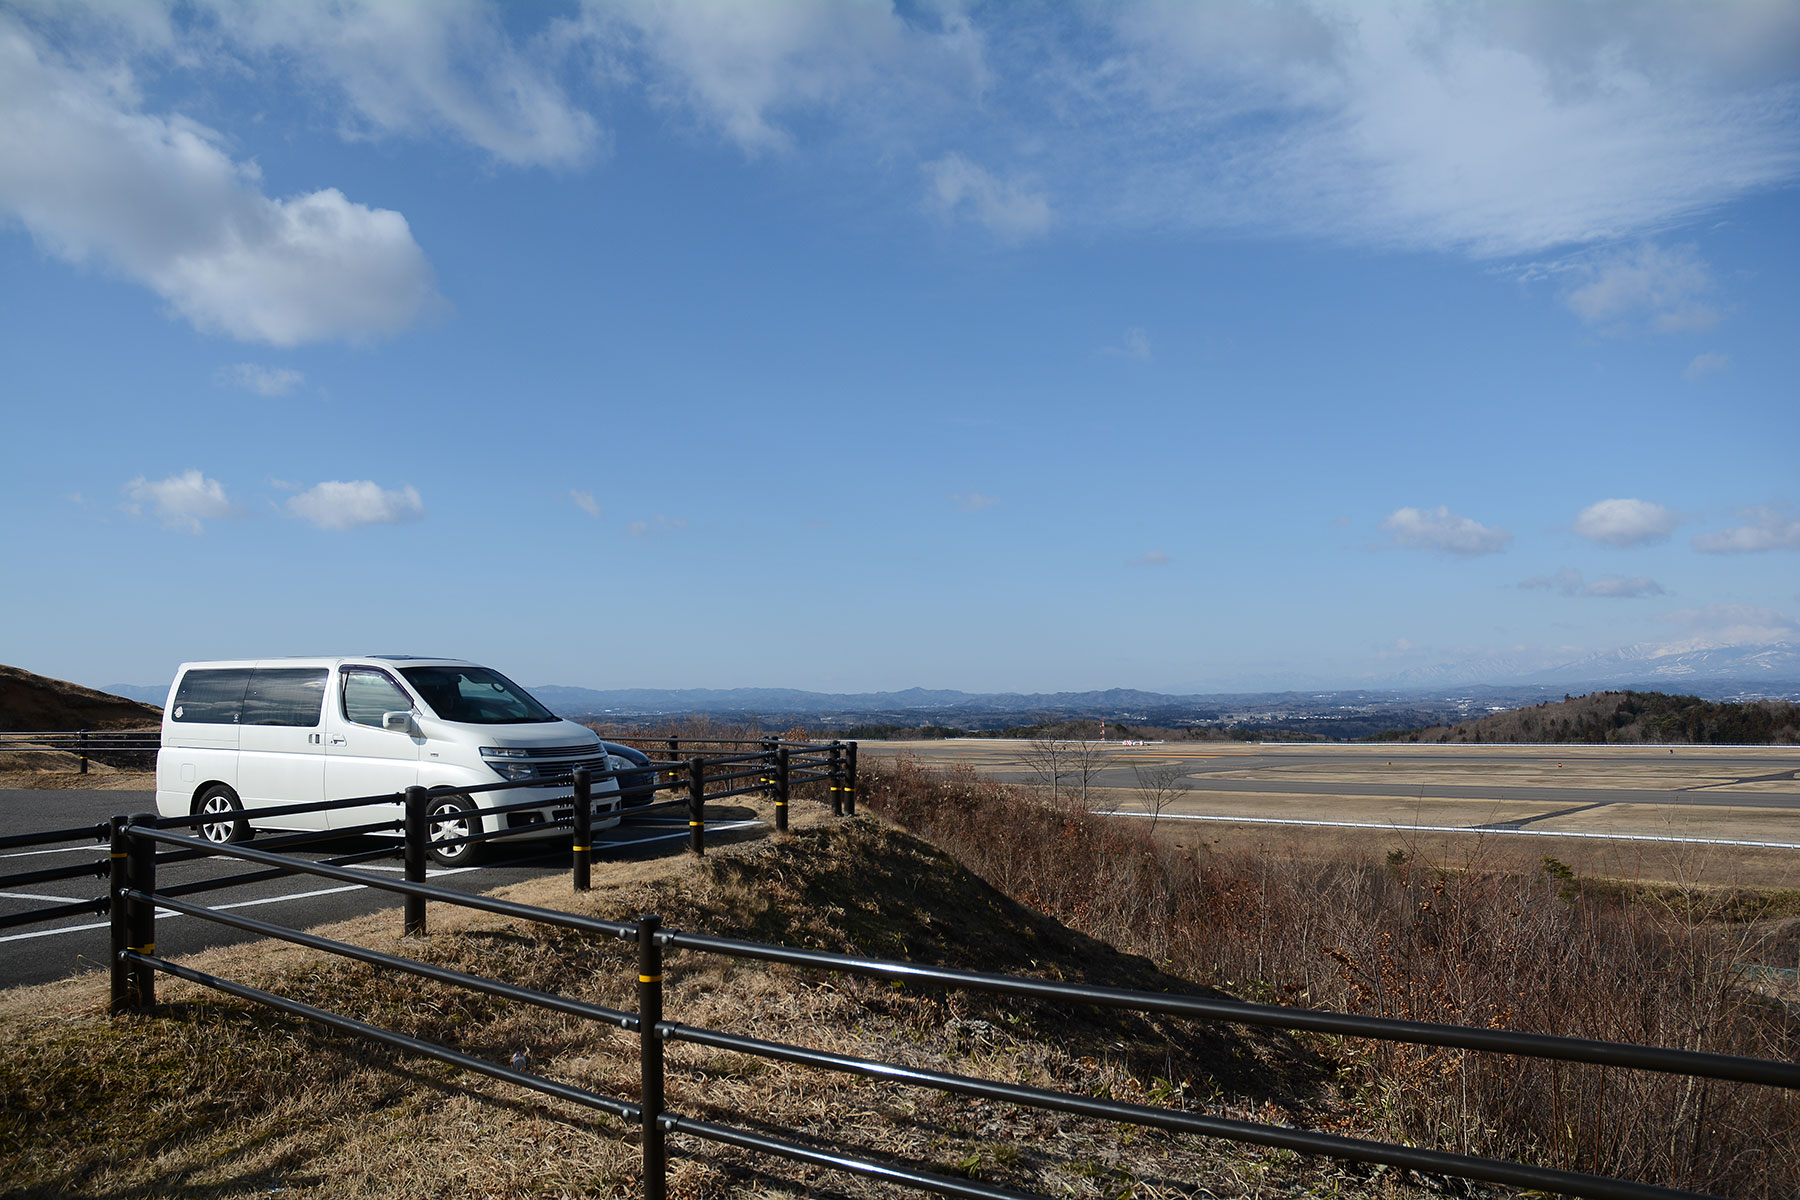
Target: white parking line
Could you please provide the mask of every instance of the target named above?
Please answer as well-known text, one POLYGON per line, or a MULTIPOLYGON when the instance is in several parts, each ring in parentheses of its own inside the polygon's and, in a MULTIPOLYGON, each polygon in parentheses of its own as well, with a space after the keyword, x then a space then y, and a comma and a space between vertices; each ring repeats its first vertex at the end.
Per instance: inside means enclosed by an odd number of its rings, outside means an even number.
MULTIPOLYGON (((1671 835, 1629 834, 1458 826, 1403 825, 1391 822, 1360 822, 1162 813, 1155 819, 1241 824, 1372 829, 1397 833, 1434 832, 1502 836, 1527 836, 1637 842, 1651 842, 1760 848, 1800 849, 1800 843, 1769 841, 1682 837, 1671 835)), ((1150 819, 1155 815, 1149 813, 1093 811, 1092 815, 1150 819)))
POLYGON ((11 853, 0 855, 0 859, 69 853, 94 853, 107 848, 106 843, 98 842, 87 845, 63 847, 58 848, 11 853))
POLYGON ((0 899, 10 899, 54 903, 66 903, 80 900, 80 897, 55 896, 28 893, 10 892, 0 892, 0 899))

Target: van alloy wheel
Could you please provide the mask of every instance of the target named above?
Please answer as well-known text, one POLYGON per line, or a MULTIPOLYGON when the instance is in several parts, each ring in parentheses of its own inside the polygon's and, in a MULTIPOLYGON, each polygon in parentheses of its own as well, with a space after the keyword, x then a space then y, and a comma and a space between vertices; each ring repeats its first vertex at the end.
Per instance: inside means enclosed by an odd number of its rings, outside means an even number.
POLYGON ((235 793, 222 785, 209 789, 197 802, 194 810, 197 815, 217 816, 221 819, 202 824, 197 828, 204 839, 215 844, 231 844, 249 840, 251 833, 248 823, 243 819, 241 805, 235 793))
POLYGON ((427 809, 426 827, 429 841, 428 852, 433 861, 443 866, 461 866, 473 862, 477 843, 464 842, 440 847, 442 841, 474 835, 480 833, 480 822, 468 800, 459 796, 447 796, 433 801, 427 809))

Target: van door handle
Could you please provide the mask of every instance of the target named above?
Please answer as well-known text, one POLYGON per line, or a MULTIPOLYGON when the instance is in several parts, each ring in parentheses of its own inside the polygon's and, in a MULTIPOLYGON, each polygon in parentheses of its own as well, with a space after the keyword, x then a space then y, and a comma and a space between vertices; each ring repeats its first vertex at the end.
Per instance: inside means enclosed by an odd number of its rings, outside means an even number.
POLYGON ((341 736, 334 735, 331 739, 330 744, 334 746, 340 746, 347 745, 347 739, 341 736))

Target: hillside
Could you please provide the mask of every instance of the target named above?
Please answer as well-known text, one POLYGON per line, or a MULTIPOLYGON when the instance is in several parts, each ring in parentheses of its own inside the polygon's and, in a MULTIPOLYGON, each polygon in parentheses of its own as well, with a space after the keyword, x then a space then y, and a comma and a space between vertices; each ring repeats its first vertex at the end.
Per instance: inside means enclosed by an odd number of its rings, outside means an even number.
POLYGON ((1800 705, 1778 701, 1712 702, 1690 695, 1673 695, 1659 692, 1607 691, 1551 702, 1450 725, 1383 733, 1370 740, 1415 742, 1641 744, 1800 744, 1800 705))
POLYGON ((0 664, 0 732, 24 732, 138 729, 160 726, 163 711, 158 707, 0 664))
MULTIPOLYGON (((345 1038, 173 980, 158 982, 165 1005, 156 1015, 109 1022, 101 1012, 104 980, 92 977, 1 995, 0 1171, 13 1196, 246 1197, 282 1192, 363 1197, 637 1195, 635 1142, 615 1121, 345 1038)), ((1213 1024, 1081 1010, 686 954, 669 960, 669 1019, 916 1065, 1256 1119, 1342 1129, 1354 1120, 1337 1099, 1327 1063, 1289 1037, 1213 1024)), ((572 896, 564 879, 506 888, 505 897, 617 919, 657 911, 671 928, 1159 990, 1199 988, 1015 903, 926 843, 867 817, 691 858, 612 866, 589 894, 572 896)), ((1076 1197, 1309 1194, 1396 1198, 1423 1194, 1389 1175, 1280 1152, 1179 1137, 881 1084, 693 1046, 671 1046, 670 1106, 683 1112, 917 1164, 944 1173, 1076 1197)), ((617 1031, 324 958, 295 947, 221 949, 192 957, 193 964, 500 1061, 529 1046, 537 1072, 614 1095, 636 1094, 637 1055, 617 1031)), ((631 947, 434 905, 429 939, 399 939, 392 912, 329 930, 332 936, 610 1005, 633 1005, 635 963, 631 947)), ((678 1138, 671 1196, 887 1195, 880 1187, 678 1138)))

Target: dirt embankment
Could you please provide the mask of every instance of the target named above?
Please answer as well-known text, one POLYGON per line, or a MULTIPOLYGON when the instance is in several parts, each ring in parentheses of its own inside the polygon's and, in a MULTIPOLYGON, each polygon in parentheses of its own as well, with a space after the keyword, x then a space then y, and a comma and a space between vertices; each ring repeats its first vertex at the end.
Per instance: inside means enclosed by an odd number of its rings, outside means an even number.
POLYGON ((0 732, 149 729, 161 725, 162 709, 69 682, 38 675, 15 667, 0 665, 0 732))

